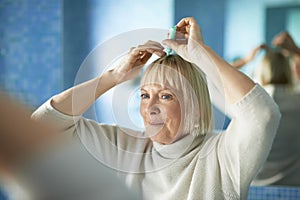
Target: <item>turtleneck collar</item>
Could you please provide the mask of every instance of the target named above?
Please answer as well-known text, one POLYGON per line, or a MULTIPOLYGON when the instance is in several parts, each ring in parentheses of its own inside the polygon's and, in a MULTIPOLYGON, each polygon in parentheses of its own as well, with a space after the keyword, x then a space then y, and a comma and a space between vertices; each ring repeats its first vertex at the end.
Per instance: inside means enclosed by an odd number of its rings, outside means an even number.
POLYGON ((175 159, 185 155, 197 146, 198 146, 201 144, 205 137, 205 135, 194 136, 190 134, 187 135, 174 143, 168 144, 166 145, 155 142, 153 142, 153 151, 154 151, 164 158, 175 159))

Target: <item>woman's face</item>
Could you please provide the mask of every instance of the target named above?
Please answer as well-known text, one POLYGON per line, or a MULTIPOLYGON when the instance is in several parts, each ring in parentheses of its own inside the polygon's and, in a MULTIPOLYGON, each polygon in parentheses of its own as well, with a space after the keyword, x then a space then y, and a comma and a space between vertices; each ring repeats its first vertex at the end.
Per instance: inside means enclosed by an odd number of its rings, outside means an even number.
POLYGON ((151 139, 153 141, 157 142, 161 144, 169 144, 173 142, 181 137, 179 129, 181 121, 181 111, 180 104, 177 98, 170 88, 167 88, 160 85, 149 84, 141 87, 141 95, 140 112, 143 118, 144 123, 146 130, 146 132, 151 139))

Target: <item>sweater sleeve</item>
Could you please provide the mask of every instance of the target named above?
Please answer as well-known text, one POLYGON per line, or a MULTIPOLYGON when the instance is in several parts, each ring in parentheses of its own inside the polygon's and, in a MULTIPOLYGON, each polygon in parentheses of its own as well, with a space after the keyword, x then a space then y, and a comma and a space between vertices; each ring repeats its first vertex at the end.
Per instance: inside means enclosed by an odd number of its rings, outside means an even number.
POLYGON ((250 92, 243 97, 240 101, 230 106, 230 108, 233 118, 223 137, 225 150, 224 151, 228 160, 233 168, 239 171, 240 186, 249 185, 256 174, 265 161, 268 155, 280 121, 281 114, 277 105, 261 86, 256 84, 250 92))
POLYGON ((47 122, 51 125, 58 129, 60 131, 74 132, 75 130, 75 124, 80 120, 81 116, 72 116, 64 114, 55 109, 51 104, 51 102, 52 98, 48 100, 43 104, 36 110, 35 110, 31 116, 32 119, 38 121, 43 121, 47 122))
POLYGON ((62 113, 55 109, 51 104, 51 99, 42 105, 31 115, 34 120, 48 120, 52 122, 57 129, 61 130, 61 133, 67 135, 67 137, 74 137, 80 140, 81 143, 90 154, 96 159, 102 163, 110 167, 125 171, 131 170, 135 171, 139 170, 139 163, 143 154, 145 147, 148 143, 148 139, 143 139, 143 136, 141 132, 113 125, 99 123, 93 120, 87 119, 81 116, 70 116, 62 113), (138 143, 136 138, 138 138, 138 143))

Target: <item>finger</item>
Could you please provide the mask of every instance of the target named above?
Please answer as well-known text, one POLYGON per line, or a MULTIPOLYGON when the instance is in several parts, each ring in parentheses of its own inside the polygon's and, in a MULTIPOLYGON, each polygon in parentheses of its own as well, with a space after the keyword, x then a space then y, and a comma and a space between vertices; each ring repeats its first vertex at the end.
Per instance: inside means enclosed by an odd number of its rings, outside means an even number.
POLYGON ((138 51, 136 47, 132 47, 132 49, 131 47, 126 57, 127 62, 126 60, 126 62, 133 64, 141 57, 143 53, 138 51))
POLYGON ((179 21, 176 26, 178 31, 185 32, 183 31, 189 32, 189 28, 193 26, 197 25, 197 24, 196 20, 192 17, 186 17, 188 18, 184 18, 179 21))
POLYGON ((144 46, 142 47, 147 47, 148 46, 150 48, 155 47, 163 49, 164 47, 158 42, 150 40, 149 40, 144 44, 139 46, 141 47, 144 46))
POLYGON ((178 23, 176 26, 177 26, 177 30, 182 33, 185 34, 185 37, 191 39, 195 41, 199 41, 199 42, 203 43, 203 39, 200 27, 197 22, 193 17, 186 17, 188 18, 184 18, 180 21, 178 23))
POLYGON ((172 40, 168 39, 166 39, 162 41, 163 44, 172 49, 173 49, 176 53, 178 49, 178 45, 179 45, 177 41, 172 40))
POLYGON ((176 32, 176 40, 186 39, 186 37, 187 39, 186 34, 180 32, 176 32))
POLYGON ((152 46, 152 47, 145 46, 141 46, 139 47, 134 50, 135 54, 136 55, 140 57, 141 58, 145 56, 145 54, 149 53, 152 54, 154 53, 159 56, 163 56, 164 54, 164 48, 163 46, 159 47, 152 46))
POLYGON ((135 48, 130 52, 130 56, 129 57, 128 62, 139 65, 144 64, 149 60, 153 53, 161 57, 162 56, 166 53, 161 50, 159 51, 156 49, 149 49, 139 48, 135 48))
POLYGON ((138 63, 142 64, 146 63, 152 55, 153 53, 161 57, 161 56, 165 55, 164 48, 159 42, 148 40, 145 44, 141 45, 137 46, 139 47, 134 47, 130 49, 129 56, 129 62, 132 63, 138 64, 138 63), (135 62, 139 62, 137 63, 135 62))
POLYGON ((146 52, 153 54, 155 54, 161 57, 162 56, 163 56, 165 52, 164 51, 163 52, 164 48, 163 49, 159 48, 159 49, 154 48, 156 49, 152 48, 148 48, 150 49, 146 49, 146 52))
POLYGON ((139 55, 139 51, 137 51, 136 47, 131 48, 130 50, 125 57, 124 57, 122 62, 128 67, 130 68, 135 66, 141 58, 142 54, 141 52, 139 55))
POLYGON ((182 19, 177 23, 176 27, 179 29, 183 27, 185 27, 189 25, 192 25, 194 23, 195 19, 192 17, 187 17, 182 19))
MULTIPOLYGON (((188 36, 187 34, 180 32, 176 32, 175 39, 173 39, 179 41, 183 40, 187 40, 188 36)), ((168 32, 167 37, 169 40, 169 35, 170 35, 168 32)))
POLYGON ((141 51, 147 51, 147 49, 151 50, 149 52, 152 50, 150 49, 159 50, 157 51, 161 50, 161 52, 164 48, 160 43, 153 41, 150 40, 148 41, 144 44, 143 45, 139 45, 136 49, 136 50, 141 51))
POLYGON ((150 58, 153 54, 154 54, 160 57, 164 56, 166 53, 164 51, 160 50, 159 51, 155 49, 146 49, 146 51, 144 52, 139 53, 142 55, 139 58, 142 63, 146 63, 150 58))
POLYGON ((144 64, 149 60, 152 55, 151 53, 147 53, 142 57, 141 56, 140 61, 144 64))

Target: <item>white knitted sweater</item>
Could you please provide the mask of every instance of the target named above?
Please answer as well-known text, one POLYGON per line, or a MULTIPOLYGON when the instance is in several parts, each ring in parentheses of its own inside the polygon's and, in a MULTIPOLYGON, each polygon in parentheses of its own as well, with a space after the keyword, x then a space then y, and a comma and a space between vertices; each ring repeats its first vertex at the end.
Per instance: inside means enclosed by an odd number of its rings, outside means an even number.
POLYGON ((161 145, 153 142, 142 133, 111 125, 100 124, 92 120, 86 119, 80 116, 73 117, 62 114, 52 107, 49 100, 33 113, 34 119, 39 119, 51 117, 68 134, 79 137, 82 143, 93 156, 104 164, 116 170, 129 188, 133 189, 140 193, 144 199, 182 200, 187 199, 191 200, 200 199, 206 200, 215 199, 247 199, 249 185, 268 155, 280 118, 279 110, 272 98, 257 84, 242 100, 231 106, 230 110, 233 118, 228 128, 221 133, 209 133, 204 136, 194 137, 190 135, 170 145, 161 145))

